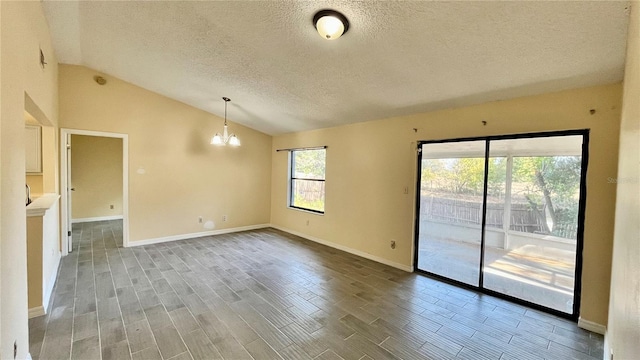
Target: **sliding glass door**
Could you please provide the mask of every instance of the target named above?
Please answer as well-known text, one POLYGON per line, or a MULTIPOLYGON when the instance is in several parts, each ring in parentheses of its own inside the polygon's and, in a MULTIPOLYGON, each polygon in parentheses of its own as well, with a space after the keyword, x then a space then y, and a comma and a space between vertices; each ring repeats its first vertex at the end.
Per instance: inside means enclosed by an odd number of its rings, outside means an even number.
MULTIPOLYGON (((576 262, 577 236, 582 160, 582 135, 519 139, 497 140, 491 142, 490 157, 503 156, 507 166, 503 169, 489 168, 488 183, 503 188, 504 209, 501 229, 502 241, 492 243, 486 242, 484 257, 484 287, 489 289, 566 313, 573 313, 574 281, 576 262)), ((492 231, 487 227, 486 232, 492 231)))
POLYGON ((452 279, 469 285, 478 286, 480 269, 480 249, 482 233, 481 221, 483 210, 482 200, 486 141, 451 142, 427 144, 422 145, 420 205, 420 227, 418 247, 418 269, 452 279))
POLYGON ((570 132, 489 137, 473 140, 454 140, 421 143, 419 161, 420 175, 416 224, 416 269, 491 293, 571 317, 577 317, 580 283, 579 275, 584 213, 584 175, 586 171, 586 152, 587 130, 570 132))

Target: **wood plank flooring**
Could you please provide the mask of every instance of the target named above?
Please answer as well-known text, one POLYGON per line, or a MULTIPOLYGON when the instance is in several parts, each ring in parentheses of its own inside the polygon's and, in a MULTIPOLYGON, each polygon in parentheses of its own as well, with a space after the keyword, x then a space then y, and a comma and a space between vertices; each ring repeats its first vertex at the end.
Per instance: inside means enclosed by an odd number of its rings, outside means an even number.
POLYGON ((421 275, 411 274, 271 229, 200 238, 133 248, 122 248, 122 221, 75 224, 73 231, 74 252, 63 258, 49 314, 30 320, 30 354, 36 359, 394 359, 603 359, 603 337, 580 329, 575 323, 489 296, 462 289, 421 275))

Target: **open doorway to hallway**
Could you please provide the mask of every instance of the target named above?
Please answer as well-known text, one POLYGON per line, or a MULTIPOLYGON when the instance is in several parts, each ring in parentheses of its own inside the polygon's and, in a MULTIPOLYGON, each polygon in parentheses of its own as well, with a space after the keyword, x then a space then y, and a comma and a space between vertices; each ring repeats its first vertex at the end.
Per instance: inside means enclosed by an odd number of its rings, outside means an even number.
POLYGON ((63 247, 66 253, 76 250, 70 236, 82 229, 82 224, 116 220, 121 222, 121 238, 117 240, 120 246, 128 246, 128 138, 126 134, 119 134, 66 129, 62 129, 62 187, 63 247))
POLYGON ((70 139, 70 166, 69 177, 71 188, 69 205, 71 212, 72 232, 81 228, 81 223, 90 223, 111 220, 122 220, 123 216, 122 206, 123 190, 122 173, 123 169, 122 158, 122 139, 120 138, 79 135, 71 134, 70 139))

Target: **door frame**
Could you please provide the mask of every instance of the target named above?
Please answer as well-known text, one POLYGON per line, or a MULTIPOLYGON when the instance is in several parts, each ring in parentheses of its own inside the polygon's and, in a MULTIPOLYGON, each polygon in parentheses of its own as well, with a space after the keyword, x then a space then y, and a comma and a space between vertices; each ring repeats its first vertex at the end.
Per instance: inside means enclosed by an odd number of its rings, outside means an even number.
POLYGON ((71 204, 68 204, 68 197, 70 190, 67 185, 68 181, 68 173, 70 162, 68 158, 67 141, 68 136, 75 135, 79 135, 99 137, 118 138, 122 139, 123 193, 122 192, 123 212, 123 247, 129 247, 129 197, 128 146, 128 134, 83 130, 75 129, 61 128, 60 142, 61 176, 60 186, 61 200, 61 225, 62 255, 64 256, 68 254, 70 236, 68 234, 72 230, 70 226, 71 220, 68 215, 68 210, 71 204))
POLYGON ((581 301, 584 235, 584 228, 587 190, 586 185, 589 154, 589 141, 590 129, 538 132, 458 138, 434 140, 427 140, 417 141, 416 162, 417 162, 414 223, 413 266, 415 272, 461 287, 500 298, 577 322, 579 318, 581 301), (487 178, 489 168, 488 159, 490 155, 490 143, 495 140, 522 139, 578 135, 583 136, 581 167, 581 176, 580 180, 576 243, 576 257, 574 277, 574 297, 573 310, 571 314, 567 313, 512 296, 488 289, 483 286, 484 241, 486 224, 487 178), (422 161, 422 144, 428 144, 473 141, 482 140, 486 141, 485 157, 482 225, 481 252, 479 278, 479 286, 475 286, 423 270, 418 268, 420 221, 420 208, 422 161))

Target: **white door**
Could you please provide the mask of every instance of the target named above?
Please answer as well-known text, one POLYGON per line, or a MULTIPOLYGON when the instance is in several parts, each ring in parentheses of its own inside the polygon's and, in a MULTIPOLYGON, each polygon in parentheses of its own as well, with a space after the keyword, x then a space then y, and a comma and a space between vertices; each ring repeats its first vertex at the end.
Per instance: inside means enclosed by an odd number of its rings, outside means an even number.
POLYGON ((66 220, 67 224, 67 249, 70 254, 73 248, 72 235, 72 192, 76 190, 72 187, 71 156, 71 141, 72 135, 67 133, 66 140, 67 162, 66 172, 67 170, 67 183, 66 185, 67 189, 66 193, 67 199, 66 220))

